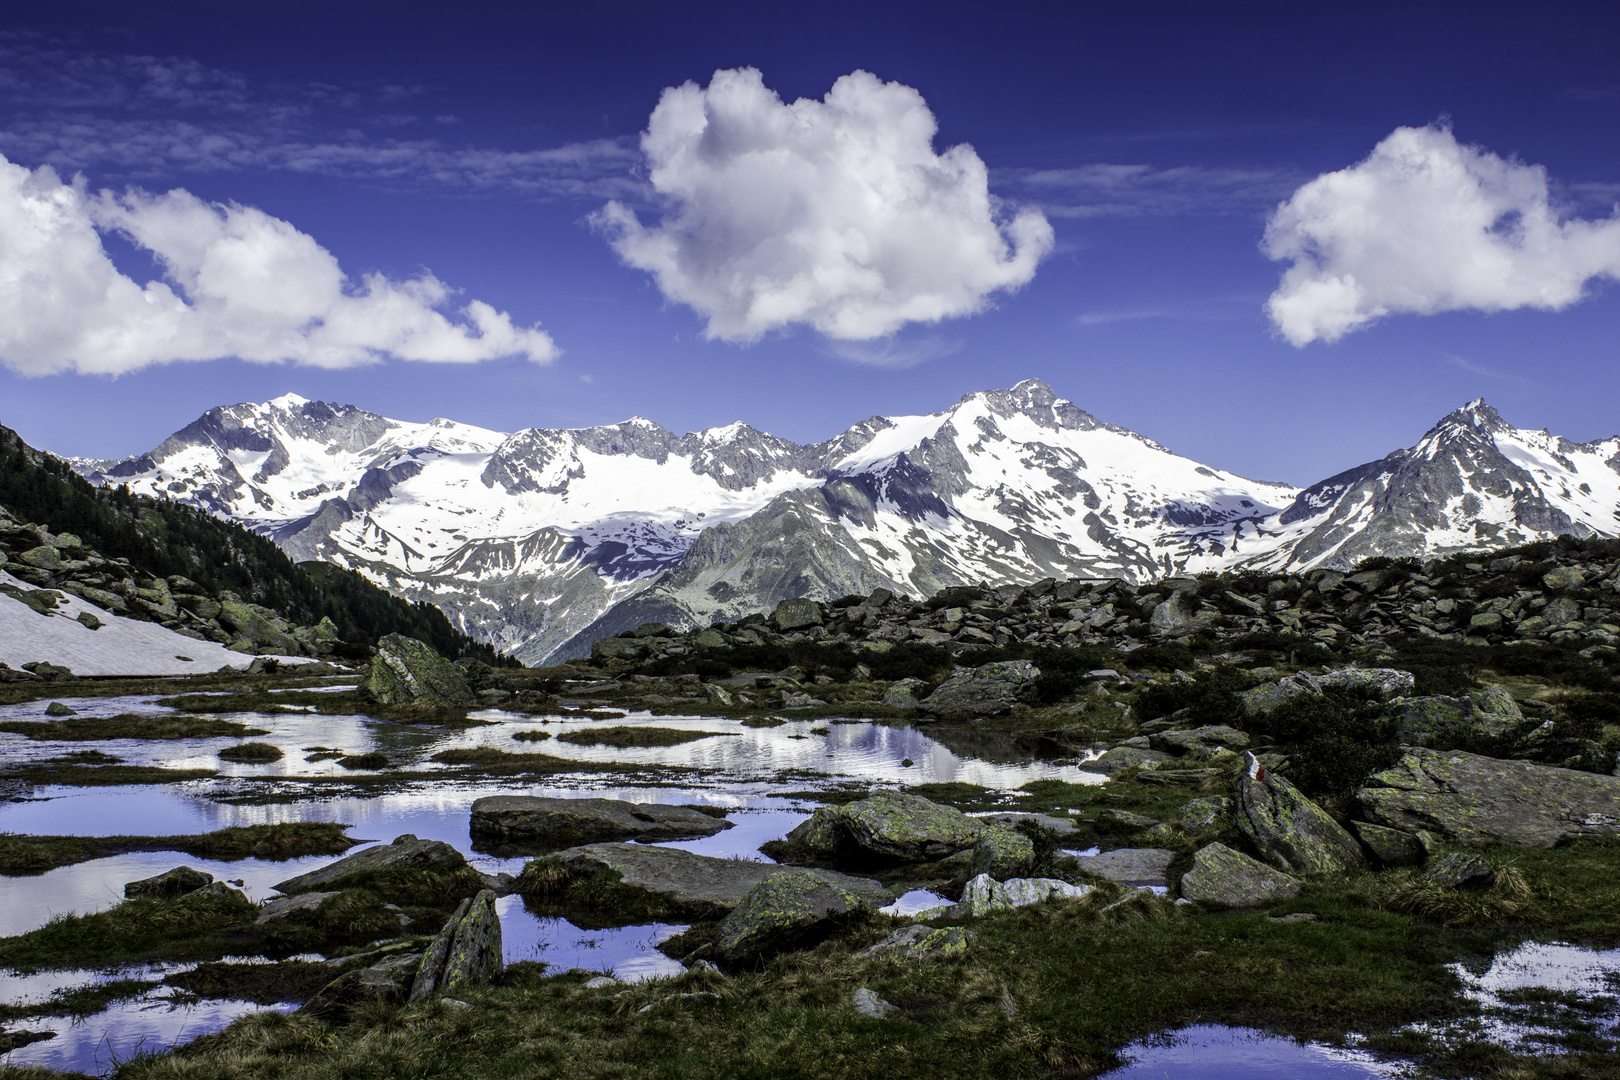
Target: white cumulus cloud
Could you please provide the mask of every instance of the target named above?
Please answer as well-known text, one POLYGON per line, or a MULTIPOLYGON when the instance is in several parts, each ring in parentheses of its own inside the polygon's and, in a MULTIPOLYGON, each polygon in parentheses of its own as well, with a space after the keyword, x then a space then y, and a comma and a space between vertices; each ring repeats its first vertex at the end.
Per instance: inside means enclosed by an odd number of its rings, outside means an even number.
POLYGON ((934 153, 935 118, 917 90, 858 71, 838 79, 824 99, 784 103, 753 69, 717 71, 706 89, 691 83, 665 90, 641 140, 653 187, 666 203, 659 225, 647 227, 624 205, 612 201, 594 217, 626 264, 652 273, 666 298, 688 305, 707 317, 707 337, 748 343, 775 329, 803 323, 835 340, 854 341, 886 337, 911 322, 930 323, 983 310, 991 293, 1027 284, 1054 241, 1051 226, 1039 211, 1026 209, 1005 218, 989 192, 986 166, 967 144, 934 153))
POLYGON ((1346 333, 1391 313, 1429 314, 1464 309, 1495 311, 1529 307, 1556 311, 1579 301, 1593 278, 1620 276, 1620 216, 1592 221, 1562 217, 1551 200, 1544 168, 1504 159, 1484 149, 1460 144, 1447 127, 1400 128, 1384 139, 1362 163, 1310 180, 1275 210, 1268 224, 1262 248, 1271 259, 1292 261, 1265 308, 1284 338, 1299 347, 1315 340, 1335 341, 1346 333))
POLYGON ((398 282, 376 273, 352 283, 329 251, 290 224, 251 207, 209 204, 180 189, 159 196, 138 191, 89 193, 82 180, 65 184, 49 166, 31 170, 0 158, 0 363, 22 374, 39 375, 68 371, 114 375, 165 362, 235 357, 254 362, 291 362, 329 368, 352 367, 390 357, 419 361, 472 362, 517 354, 545 364, 558 352, 543 330, 515 326, 509 316, 478 300, 468 302, 454 319, 443 312, 452 290, 429 274, 398 282), (140 283, 116 267, 102 240, 114 232, 152 256, 164 278, 140 283))

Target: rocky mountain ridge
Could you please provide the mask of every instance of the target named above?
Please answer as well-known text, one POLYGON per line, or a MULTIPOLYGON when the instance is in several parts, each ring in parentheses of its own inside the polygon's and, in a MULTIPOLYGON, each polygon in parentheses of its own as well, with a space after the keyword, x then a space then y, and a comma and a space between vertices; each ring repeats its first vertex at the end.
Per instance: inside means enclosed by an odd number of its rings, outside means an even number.
POLYGON ((586 655, 593 641, 651 622, 697 626, 767 608, 788 597, 832 598, 881 588, 920 597, 965 584, 1022 585, 1044 578, 1117 578, 1131 583, 1240 567, 1274 570, 1345 569, 1368 556, 1408 557, 1524 543, 1561 534, 1614 536, 1620 529, 1620 438, 1582 444, 1512 427, 1481 400, 1449 414, 1417 444, 1303 489, 1249 480, 1186 459, 1133 432, 1095 419, 1033 379, 1007 389, 971 394, 939 414, 866 420, 824 443, 800 446, 739 423, 680 436, 642 418, 606 427, 502 433, 441 420, 416 425, 290 395, 262 404, 214 409, 150 453, 121 461, 74 463, 88 478, 188 502, 268 535, 296 558, 322 559, 358 571, 397 594, 437 604, 464 631, 530 663, 586 655))

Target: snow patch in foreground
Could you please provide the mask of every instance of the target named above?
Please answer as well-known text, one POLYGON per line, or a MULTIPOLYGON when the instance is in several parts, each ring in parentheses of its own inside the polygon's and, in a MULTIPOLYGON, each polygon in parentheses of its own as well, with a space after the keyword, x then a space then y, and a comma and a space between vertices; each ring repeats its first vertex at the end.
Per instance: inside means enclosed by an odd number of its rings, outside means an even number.
MULTIPOLYGON (((42 615, 13 597, 0 592, 0 661, 14 668, 39 660, 68 667, 77 675, 182 675, 212 672, 225 665, 245 669, 256 657, 231 651, 220 644, 188 638, 156 624, 118 616, 65 592, 53 615, 42 615), (81 612, 89 612, 103 623, 94 632, 75 620, 81 612)), ((0 584, 30 591, 34 587, 0 571, 0 584)), ((310 663, 302 657, 276 657, 284 663, 310 663)))

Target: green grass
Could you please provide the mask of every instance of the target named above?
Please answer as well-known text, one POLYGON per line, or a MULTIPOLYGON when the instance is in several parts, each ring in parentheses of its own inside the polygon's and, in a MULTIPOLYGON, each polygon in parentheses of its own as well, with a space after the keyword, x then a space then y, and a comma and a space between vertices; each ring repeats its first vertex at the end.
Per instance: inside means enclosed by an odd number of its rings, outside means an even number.
POLYGON ((115 756, 91 750, 26 762, 0 772, 0 779, 15 780, 34 785, 90 786, 108 786, 170 784, 217 777, 216 770, 194 769, 172 769, 153 766, 134 766, 125 764, 115 756))
POLYGON ((18 936, 0 939, 0 966, 24 969, 89 967, 158 959, 177 961, 222 956, 229 948, 221 932, 252 917, 253 905, 234 897, 201 897, 170 900, 146 899, 126 900, 104 911, 82 915, 67 914, 56 916, 40 928, 18 936))
POLYGON ((249 742, 224 748, 218 752, 218 756, 223 760, 241 763, 265 763, 279 760, 284 757, 283 751, 271 744, 260 742, 249 742))
POLYGON ((173 836, 119 836, 105 837, 0 835, 0 874, 11 876, 38 874, 54 868, 127 852, 142 851, 179 851, 200 858, 231 860, 250 858, 281 860, 309 855, 340 854, 356 843, 343 835, 349 826, 341 823, 295 822, 228 828, 209 833, 173 836))
POLYGON ((177 715, 159 716, 140 714, 122 714, 110 717, 73 717, 53 722, 17 721, 0 722, 0 731, 23 735, 32 741, 100 741, 124 739, 169 741, 183 739, 263 735, 269 732, 236 722, 177 715))
POLYGON ((557 735, 557 741, 581 745, 606 745, 618 748, 668 746, 723 735, 728 733, 649 727, 625 726, 579 729, 566 731, 557 735))
POLYGON ((606 762, 584 762, 538 753, 515 753, 490 747, 448 749, 432 756, 431 760, 438 763, 461 767, 460 771, 472 772, 484 775, 512 775, 595 772, 689 773, 695 770, 680 766, 634 765, 606 762))

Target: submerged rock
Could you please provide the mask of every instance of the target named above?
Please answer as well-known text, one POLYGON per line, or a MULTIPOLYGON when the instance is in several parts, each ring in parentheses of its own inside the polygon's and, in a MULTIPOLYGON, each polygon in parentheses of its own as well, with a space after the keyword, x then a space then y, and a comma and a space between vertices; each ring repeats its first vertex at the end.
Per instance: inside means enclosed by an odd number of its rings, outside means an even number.
POLYGON ((752 964, 771 955, 816 943, 856 914, 872 909, 869 900, 838 885, 800 872, 777 870, 750 888, 731 912, 720 922, 714 948, 722 961, 732 964, 752 964))
POLYGON ((458 706, 472 706, 478 703, 461 669, 422 642, 399 634, 390 634, 380 640, 369 671, 355 691, 361 699, 385 705, 424 703, 458 706))
POLYGON ((1193 867, 1181 877, 1181 893, 1184 898, 1212 908, 1239 908, 1264 906, 1280 899, 1290 898, 1298 894, 1301 885, 1297 880, 1220 843, 1212 843, 1195 853, 1193 867))
POLYGON ((670 910, 692 918, 722 918, 738 906, 750 889, 772 874, 786 873, 813 879, 851 893, 874 908, 893 902, 894 894, 878 882, 823 869, 787 867, 753 861, 708 857, 680 849, 648 845, 602 843, 567 849, 531 866, 519 880, 520 889, 538 876, 529 872, 548 862, 561 870, 565 882, 590 878, 605 872, 618 876, 617 886, 636 891, 667 906, 670 910))
POLYGON ((571 799, 503 795, 479 798, 472 806, 469 829, 473 841, 491 844, 510 844, 560 848, 610 840, 676 840, 709 836, 733 827, 731 822, 683 806, 638 803, 602 798, 571 799))
POLYGON ((417 1001, 437 993, 444 993, 471 986, 488 985, 504 971, 501 924, 495 905, 495 892, 486 889, 471 897, 464 899, 436 936, 424 956, 411 985, 408 1001, 417 1001))
POLYGON ((1291 783, 1263 765, 1252 753, 1244 752, 1243 768, 1236 783, 1236 813, 1238 826, 1265 862, 1276 868, 1298 874, 1329 873, 1364 867, 1366 861, 1356 840, 1327 813, 1296 790, 1291 783))
POLYGON ((855 861, 923 862, 939 860, 975 845, 986 826, 983 822, 922 797, 903 792, 885 792, 844 806, 823 806, 787 834, 787 839, 802 846, 814 855, 831 861, 855 861))
POLYGON ((406 869, 445 873, 459 870, 466 866, 465 857, 451 845, 438 841, 417 839, 414 835, 406 834, 397 838, 390 844, 368 848, 345 857, 318 869, 286 880, 273 886, 277 891, 288 894, 304 892, 351 877, 373 876, 387 871, 406 869))
POLYGON ((214 881, 213 875, 185 866, 181 866, 152 877, 127 883, 124 887, 124 897, 129 898, 175 898, 208 886, 214 881))
POLYGON ((1027 660, 995 662, 955 673, 918 704, 922 710, 939 715, 974 714, 980 716, 993 716, 1009 712, 1014 706, 1034 700, 1035 684, 1041 671, 1027 660))
POLYGON ((1370 777, 1356 795, 1366 817, 1376 824, 1409 832, 1428 830, 1442 837, 1469 843, 1498 842, 1528 847, 1550 847, 1566 838, 1620 835, 1620 778, 1460 752, 1409 748, 1397 765, 1370 777))

